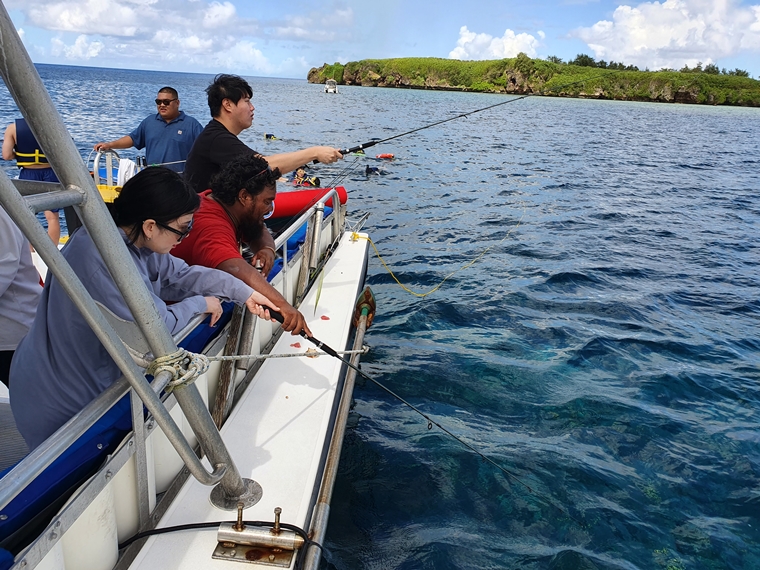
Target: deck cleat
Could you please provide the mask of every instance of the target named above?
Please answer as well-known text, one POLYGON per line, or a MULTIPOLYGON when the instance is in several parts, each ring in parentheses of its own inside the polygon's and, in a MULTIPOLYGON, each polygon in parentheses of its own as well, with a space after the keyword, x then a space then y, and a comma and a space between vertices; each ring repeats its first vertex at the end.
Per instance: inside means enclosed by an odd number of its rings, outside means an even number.
POLYGON ((279 506, 275 508, 275 519, 272 527, 260 526, 246 526, 242 519, 243 506, 239 503, 237 523, 221 523, 217 535, 218 543, 212 555, 212 559, 229 560, 246 563, 289 568, 297 551, 304 546, 304 539, 292 530, 284 529, 280 527, 280 517, 282 510, 279 506))

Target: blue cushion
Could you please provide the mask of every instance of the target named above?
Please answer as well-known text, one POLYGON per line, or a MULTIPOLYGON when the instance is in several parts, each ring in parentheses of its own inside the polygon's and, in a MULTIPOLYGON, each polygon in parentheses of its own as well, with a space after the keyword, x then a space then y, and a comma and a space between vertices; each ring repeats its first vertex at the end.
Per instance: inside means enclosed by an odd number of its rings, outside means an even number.
MULTIPOLYGON (((0 513, 8 517, 0 522, 0 545, 16 553, 27 543, 22 537, 13 536, 40 513, 46 510, 48 506, 59 503, 68 496, 67 491, 72 491, 98 468, 106 455, 114 451, 131 427, 130 402, 127 394, 116 404, 31 483, 12 501, 0 513)), ((2 472, 0 476, 4 476, 12 467, 2 472)), ((36 533, 42 530, 35 527, 36 533)))
MULTIPOLYGON (((305 240, 307 231, 307 223, 304 223, 287 241, 287 245, 288 259, 291 259, 297 252, 305 240)), ((281 271, 283 264, 283 258, 277 258, 266 279, 270 281, 281 271)), ((324 215, 326 217, 332 212, 332 208, 325 206, 324 215)))
POLYGON ((185 337, 179 344, 180 347, 195 353, 200 353, 211 341, 217 337, 224 327, 231 319, 234 306, 233 302, 222 302, 223 313, 216 325, 213 327, 209 326, 211 315, 207 316, 205 320, 185 337))
MULTIPOLYGON (((107 455, 113 452, 124 437, 132 428, 130 398, 127 394, 118 402, 0 512, 8 517, 0 521, 0 546, 17 553, 43 529, 68 496, 100 467, 107 455), (40 512, 48 517, 39 518, 40 512)), ((234 303, 226 302, 222 304, 224 313, 215 327, 208 326, 210 316, 179 344, 190 352, 199 352, 219 334, 231 317, 234 303)), ((0 473, 0 479, 13 468, 9 468, 0 473)), ((4 569, 2 556, 0 558, 0 570, 4 569)), ((0 549, 0 555, 6 551, 0 549)))
POLYGON ((10 568, 13 564, 14 558, 12 554, 8 551, 4 549, 0 548, 0 570, 6 570, 10 568))

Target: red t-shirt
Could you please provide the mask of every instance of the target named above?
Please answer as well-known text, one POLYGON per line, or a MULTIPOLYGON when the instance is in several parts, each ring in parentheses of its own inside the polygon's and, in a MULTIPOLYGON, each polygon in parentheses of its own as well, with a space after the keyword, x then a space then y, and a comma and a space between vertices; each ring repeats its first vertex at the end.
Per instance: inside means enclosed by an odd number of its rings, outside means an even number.
POLYGON ((198 265, 215 268, 221 263, 228 260, 242 257, 235 227, 221 204, 209 197, 211 190, 200 193, 201 205, 194 215, 192 229, 185 239, 172 249, 171 254, 184 260, 189 265, 198 265))

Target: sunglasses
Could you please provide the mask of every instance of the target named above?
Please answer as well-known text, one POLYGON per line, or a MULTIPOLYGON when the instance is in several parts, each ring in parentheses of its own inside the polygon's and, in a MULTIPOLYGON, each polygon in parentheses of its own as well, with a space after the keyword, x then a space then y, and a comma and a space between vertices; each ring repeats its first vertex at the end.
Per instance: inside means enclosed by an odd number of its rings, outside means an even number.
POLYGON ((185 231, 181 231, 168 225, 161 222, 156 221, 156 224, 166 230, 170 231, 178 236, 177 242, 181 242, 190 232, 193 226, 193 220, 191 220, 188 225, 185 231))
POLYGON ((156 99, 154 103, 158 106, 169 106, 172 102, 178 100, 176 99, 156 99))

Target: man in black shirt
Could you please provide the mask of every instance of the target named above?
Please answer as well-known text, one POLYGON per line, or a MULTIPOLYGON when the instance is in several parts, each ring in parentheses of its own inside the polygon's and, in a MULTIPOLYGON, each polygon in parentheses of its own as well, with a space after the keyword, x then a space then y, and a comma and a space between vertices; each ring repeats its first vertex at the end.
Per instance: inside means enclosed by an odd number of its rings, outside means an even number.
MULTIPOLYGON (((252 90, 249 84, 237 75, 219 74, 206 90, 212 119, 197 138, 187 158, 184 175, 186 180, 197 193, 208 189, 211 177, 222 169, 224 165, 237 156, 258 153, 239 140, 238 135, 253 124, 254 107, 251 102, 252 90)), ((338 149, 325 146, 315 146, 298 151, 277 154, 264 157, 272 169, 277 168, 284 174, 314 160, 328 164, 343 158, 338 149)))

